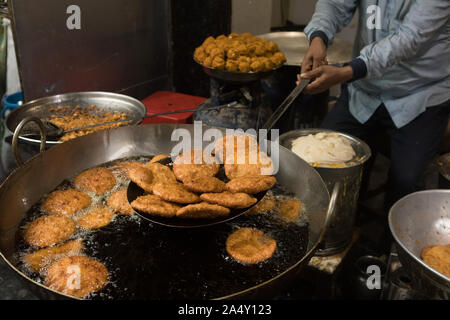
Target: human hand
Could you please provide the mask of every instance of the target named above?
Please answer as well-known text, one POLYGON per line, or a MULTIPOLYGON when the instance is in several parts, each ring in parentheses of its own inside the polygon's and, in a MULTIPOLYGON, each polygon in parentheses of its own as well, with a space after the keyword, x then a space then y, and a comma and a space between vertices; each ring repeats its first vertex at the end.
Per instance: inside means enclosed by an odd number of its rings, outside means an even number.
POLYGON ((353 70, 350 66, 340 67, 326 65, 315 68, 311 71, 303 73, 297 76, 299 81, 302 79, 312 79, 312 82, 305 88, 303 92, 309 94, 316 94, 321 93, 327 90, 331 87, 337 84, 343 83, 349 81, 353 78, 353 70))
POLYGON ((315 69, 321 65, 328 64, 326 59, 327 53, 327 48, 323 40, 319 37, 315 37, 311 42, 310 46, 302 62, 301 68, 301 72, 304 73, 315 69))

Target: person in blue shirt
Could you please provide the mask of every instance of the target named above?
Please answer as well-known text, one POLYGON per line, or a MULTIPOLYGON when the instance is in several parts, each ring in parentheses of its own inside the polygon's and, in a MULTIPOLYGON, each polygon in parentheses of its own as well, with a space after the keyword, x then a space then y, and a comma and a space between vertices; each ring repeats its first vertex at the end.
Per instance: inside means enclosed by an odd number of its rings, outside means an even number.
POLYGON ((342 84, 342 94, 334 107, 324 120, 322 127, 350 134, 365 140, 371 135, 379 133, 384 129, 389 136, 391 164, 385 202, 386 209, 390 208, 394 202, 407 194, 423 189, 424 185, 423 179, 425 169, 435 155, 448 124, 450 105, 450 0, 394 0, 319 0, 316 5, 315 13, 304 31, 310 40, 310 47, 304 58, 298 79, 306 78, 313 79, 303 92, 313 94, 322 92, 337 84, 342 84), (327 47, 333 41, 333 37, 351 21, 357 9, 359 10, 359 23, 353 51, 354 59, 343 66, 331 66, 326 63, 327 47))

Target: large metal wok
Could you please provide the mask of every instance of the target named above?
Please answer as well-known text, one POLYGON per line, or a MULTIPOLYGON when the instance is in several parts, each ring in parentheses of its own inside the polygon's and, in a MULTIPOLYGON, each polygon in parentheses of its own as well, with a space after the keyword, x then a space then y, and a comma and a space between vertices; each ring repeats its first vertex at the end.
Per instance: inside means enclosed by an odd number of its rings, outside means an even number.
MULTIPOLYGON (((280 226, 262 221, 262 216, 243 216, 214 227, 199 229, 173 229, 149 223, 137 217, 131 226, 124 217, 117 217, 114 224, 91 236, 90 242, 99 244, 87 249, 87 254, 104 262, 110 271, 112 283, 93 299, 214 299, 263 296, 282 285, 308 262, 321 240, 333 209, 337 191, 333 192, 332 201, 323 181, 315 170, 287 149, 280 147, 279 156, 280 170, 276 176, 280 185, 274 189, 286 189, 302 201, 309 224, 301 226, 294 224, 280 226), (224 248, 226 236, 237 227, 254 226, 272 234, 278 241, 277 253, 266 262, 255 265, 244 265, 236 262, 228 257, 224 248)), ((15 253, 23 221, 30 209, 47 193, 53 190, 65 180, 84 170, 113 160, 127 157, 168 153, 179 142, 170 140, 174 128, 187 129, 193 135, 194 127, 190 125, 156 125, 130 126, 91 134, 54 147, 37 155, 10 175, 0 187, 0 255, 34 289, 46 298, 60 298, 65 296, 45 287, 23 269, 15 253)))
POLYGON ((415 193, 408 195, 397 202, 391 209, 389 215, 389 223, 390 229, 397 244, 399 254, 399 258, 405 268, 410 274, 415 288, 422 291, 427 297, 450 300, 450 279, 427 265, 421 258, 422 249, 426 246, 445 245, 450 244, 450 190, 430 190, 415 193))

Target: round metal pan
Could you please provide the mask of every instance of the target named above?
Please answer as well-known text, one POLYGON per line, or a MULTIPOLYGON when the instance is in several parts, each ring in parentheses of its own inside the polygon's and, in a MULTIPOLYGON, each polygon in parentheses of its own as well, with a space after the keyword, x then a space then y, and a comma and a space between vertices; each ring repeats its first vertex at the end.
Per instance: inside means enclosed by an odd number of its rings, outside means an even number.
MULTIPOLYGON (((52 114, 49 110, 56 107, 63 106, 75 107, 79 105, 82 107, 89 107, 93 105, 104 110, 109 112, 116 111, 122 112, 127 114, 127 120, 131 121, 130 125, 142 123, 141 122, 146 113, 146 108, 140 101, 128 96, 120 94, 105 92, 81 92, 77 93, 70 93, 46 97, 31 101, 16 109, 8 115, 6 122, 6 126, 12 133, 23 119, 30 117, 35 117, 41 119, 48 119, 52 114)), ((35 137, 29 137, 19 136, 19 140, 30 142, 36 144, 40 144, 39 136, 35 137)), ((61 144, 61 141, 49 138, 45 144, 52 145, 61 144)), ((30 131, 34 132, 38 132, 37 126, 27 126, 28 130, 21 133, 25 134, 30 131)))
MULTIPOLYGON (((258 35, 260 38, 277 43, 279 50, 285 54, 287 61, 285 65, 290 66, 300 66, 306 53, 309 48, 309 41, 305 33, 301 32, 275 32, 258 35)), ((340 38, 334 38, 333 43, 327 48, 327 55, 328 63, 332 65, 342 64, 350 61, 352 57, 352 52, 353 44, 340 38)))
MULTIPOLYGON (((273 190, 274 195, 289 194, 302 201, 307 224, 286 223, 271 219, 272 215, 243 215, 231 221, 207 228, 185 229, 170 228, 150 223, 137 217, 118 216, 111 225, 90 234, 86 254, 103 262, 110 271, 110 283, 98 294, 91 299, 219 299, 239 297, 251 298, 264 296, 296 274, 311 258, 323 236, 333 208, 337 193, 335 189, 331 202, 326 186, 316 171, 290 151, 280 146, 279 155, 279 170, 276 176, 278 183, 273 190), (228 235, 239 227, 255 227, 269 234, 277 240, 277 251, 271 259, 255 265, 245 265, 230 259, 225 249, 225 242, 228 235)), ((114 160, 145 155, 170 154, 173 147, 180 142, 169 139, 174 129, 185 129, 194 137, 194 126, 173 124, 133 126, 98 132, 69 141, 37 155, 11 174, 0 187, 0 254, 13 270, 23 277, 37 293, 47 298, 65 298, 69 297, 44 286, 35 275, 26 272, 16 254, 21 245, 20 240, 24 224, 32 218, 29 214, 42 197, 82 171, 114 160)))
POLYGON ((415 288, 419 290, 431 298, 450 300, 450 279, 432 268, 421 259, 421 255, 423 248, 427 246, 446 245, 450 244, 450 190, 429 190, 411 194, 399 200, 391 209, 389 213, 389 226, 397 245, 399 253, 399 258, 403 266, 410 274, 415 288))
POLYGON ((272 75, 275 71, 279 69, 279 68, 273 70, 261 72, 234 72, 223 70, 213 68, 204 66, 198 62, 194 59, 195 62, 200 65, 205 73, 209 76, 213 78, 227 82, 234 83, 246 83, 260 80, 268 77, 272 75))

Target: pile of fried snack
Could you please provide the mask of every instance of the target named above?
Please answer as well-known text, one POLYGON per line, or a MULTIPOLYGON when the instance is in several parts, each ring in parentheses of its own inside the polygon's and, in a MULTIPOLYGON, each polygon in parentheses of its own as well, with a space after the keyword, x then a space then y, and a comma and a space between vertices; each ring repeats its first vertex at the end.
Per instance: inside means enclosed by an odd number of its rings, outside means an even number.
POLYGON ((271 175, 273 171, 273 165, 271 159, 264 152, 260 152, 256 140, 246 135, 234 135, 224 137, 215 143, 214 156, 202 150, 191 150, 179 155, 173 163, 173 170, 161 163, 153 162, 143 165, 136 165, 129 170, 129 178, 149 194, 139 197, 131 203, 131 207, 144 213, 166 217, 174 217, 198 219, 218 218, 229 215, 232 209, 242 209, 252 207, 257 201, 256 194, 273 188, 276 182, 275 177, 271 175), (229 181, 225 182, 216 177, 219 171, 221 161, 224 165, 225 173, 229 181))
POLYGON ((233 72, 240 72, 244 73, 253 72, 260 72, 273 70, 278 68, 286 62, 286 57, 278 48, 277 43, 259 38, 248 33, 238 34, 234 32, 227 36, 221 35, 216 38, 209 36, 200 47, 196 48, 194 55, 194 59, 199 63, 206 67, 233 72))

